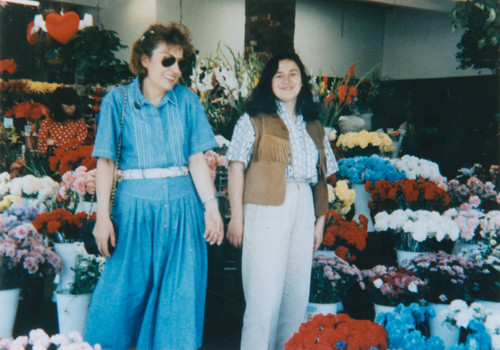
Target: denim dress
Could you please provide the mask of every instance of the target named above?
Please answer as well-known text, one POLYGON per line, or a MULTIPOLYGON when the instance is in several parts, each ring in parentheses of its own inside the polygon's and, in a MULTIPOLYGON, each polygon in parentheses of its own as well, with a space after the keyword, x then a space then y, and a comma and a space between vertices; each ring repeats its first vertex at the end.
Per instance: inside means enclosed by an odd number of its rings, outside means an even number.
MULTIPOLYGON (((118 185, 112 213, 112 219, 118 233, 117 245, 110 258, 106 260, 105 268, 93 294, 86 325, 85 340, 92 344, 100 343, 104 349, 126 349, 136 346, 138 350, 161 349, 195 349, 201 347, 202 341, 207 269, 206 243, 203 237, 204 229, 204 216, 201 202, 190 175, 163 179, 140 179, 122 180, 118 185)), ((188 165, 188 156, 214 148, 217 144, 206 116, 195 94, 185 87, 177 85, 165 94, 158 107, 153 106, 142 94, 139 87, 139 80, 135 79, 132 83, 126 86, 127 95, 119 169, 163 168, 188 165)), ((93 156, 116 160, 123 96, 123 90, 119 87, 111 90, 102 101, 93 156)))

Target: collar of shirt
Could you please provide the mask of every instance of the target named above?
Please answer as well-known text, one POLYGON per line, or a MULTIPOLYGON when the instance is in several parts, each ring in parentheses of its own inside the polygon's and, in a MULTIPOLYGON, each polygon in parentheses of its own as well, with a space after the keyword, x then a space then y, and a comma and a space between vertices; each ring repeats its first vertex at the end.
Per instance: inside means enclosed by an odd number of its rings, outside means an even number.
MULTIPOLYGON (((129 97, 132 102, 136 108, 140 109, 143 105, 147 104, 151 104, 143 95, 140 89, 140 82, 139 77, 136 77, 130 85, 130 88, 128 89, 129 97)), ((163 105, 169 102, 177 106, 177 97, 175 93, 177 87, 177 83, 173 89, 166 92, 157 108, 159 108, 163 105)))
MULTIPOLYGON (((284 102, 280 101, 281 100, 276 100, 278 112, 279 116, 280 116, 287 126, 295 124, 290 113, 284 102)), ((297 116, 295 123, 297 127, 303 124, 303 117, 301 113, 300 112, 297 116)))

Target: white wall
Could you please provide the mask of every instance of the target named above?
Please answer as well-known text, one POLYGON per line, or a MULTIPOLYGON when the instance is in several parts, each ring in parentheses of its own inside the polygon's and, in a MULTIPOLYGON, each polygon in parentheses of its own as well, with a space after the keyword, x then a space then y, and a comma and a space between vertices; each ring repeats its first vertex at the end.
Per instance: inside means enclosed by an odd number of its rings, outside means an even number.
POLYGON ((343 76, 354 62, 358 61, 356 68, 356 77, 360 76, 377 64, 381 64, 382 58, 383 21, 384 15, 383 9, 372 6, 361 6, 357 4, 340 3, 322 0, 297 0, 296 5, 295 36, 295 47, 311 74, 318 74, 321 69, 322 74, 333 75, 332 68, 337 72, 336 76, 343 76))
POLYGON ((129 46, 127 50, 122 50, 117 54, 118 58, 129 61, 131 47, 133 43, 147 28, 151 23, 159 23, 180 22, 182 12, 182 22, 190 29, 194 46, 203 56, 214 52, 219 42, 230 47, 234 52, 243 52, 244 46, 245 0, 183 0, 181 9, 179 0, 103 0, 100 15, 101 21, 106 29, 117 31, 123 44, 129 46))
MULTIPOLYGON (((450 77, 477 75, 480 71, 471 69, 463 70, 456 70, 459 64, 455 57, 457 50, 456 45, 460 40, 462 33, 461 29, 453 32, 449 13, 406 9, 400 8, 396 9, 388 9, 386 13, 382 75, 383 79, 410 79, 450 77)), ((487 70, 481 70, 481 74, 492 74, 487 70)))

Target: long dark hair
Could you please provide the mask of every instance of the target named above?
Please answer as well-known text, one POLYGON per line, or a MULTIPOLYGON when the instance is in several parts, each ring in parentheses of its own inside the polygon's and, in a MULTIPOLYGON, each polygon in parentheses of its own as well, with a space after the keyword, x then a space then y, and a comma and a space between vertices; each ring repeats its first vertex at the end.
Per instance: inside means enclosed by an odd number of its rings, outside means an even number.
POLYGON ((61 122, 61 123, 70 120, 77 120, 81 118, 80 109, 80 99, 77 93, 74 88, 68 87, 59 87, 52 93, 50 98, 51 106, 51 117, 54 121, 61 122), (66 114, 63 109, 62 104, 71 105, 76 105, 76 110, 72 116, 66 114))
POLYGON ((281 52, 276 54, 268 61, 263 70, 259 82, 247 100, 244 109, 251 117, 256 117, 259 113, 264 113, 273 115, 277 113, 276 98, 272 89, 272 79, 278 70, 280 61, 285 60, 290 60, 296 63, 300 71, 302 83, 302 87, 297 97, 296 110, 297 114, 302 113, 305 121, 310 121, 318 119, 319 111, 319 105, 313 101, 312 93, 308 83, 309 79, 304 66, 298 55, 293 52, 281 52))

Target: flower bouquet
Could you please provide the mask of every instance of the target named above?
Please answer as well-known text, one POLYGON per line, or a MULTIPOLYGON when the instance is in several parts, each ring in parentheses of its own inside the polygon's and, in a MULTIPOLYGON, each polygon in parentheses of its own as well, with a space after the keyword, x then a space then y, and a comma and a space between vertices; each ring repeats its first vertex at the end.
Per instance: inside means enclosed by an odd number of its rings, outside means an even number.
POLYGON ((476 274, 480 267, 480 263, 468 258, 451 255, 443 252, 437 253, 427 253, 416 257, 408 264, 407 269, 415 272, 416 275, 427 282, 429 288, 424 297, 428 301, 434 303, 447 303, 455 299, 462 299, 466 300, 470 299, 474 274, 476 274))
POLYGON ((102 272, 105 261, 103 257, 99 257, 92 255, 79 253, 75 259, 75 266, 73 270, 75 273, 74 278, 69 294, 75 295, 88 294, 93 292, 102 272))
POLYGON ((473 295, 475 299, 482 301, 500 302, 500 245, 490 246, 480 241, 479 248, 475 250, 462 252, 464 256, 479 262, 480 266, 478 273, 474 275, 473 290, 473 295))
POLYGON ((0 290, 16 288, 20 287, 28 275, 41 277, 49 273, 51 270, 60 271, 61 267, 61 259, 54 252, 44 245, 42 236, 36 231, 32 224, 19 222, 16 226, 10 222, 7 226, 4 220, 6 216, 2 216, 0 224, 0 290))
POLYGON ((383 327, 376 323, 366 320, 359 320, 351 319, 347 314, 329 315, 319 315, 314 316, 310 321, 301 324, 298 332, 293 335, 285 345, 285 350, 291 350, 335 349, 342 350, 353 349, 360 350, 387 349, 387 334, 383 327))
MULTIPOLYGON (((500 195, 493 181, 496 175, 494 176, 484 176, 476 175, 475 173, 478 167, 474 167, 470 169, 461 169, 463 175, 457 177, 451 180, 447 184, 447 190, 451 199, 451 207, 458 207, 464 203, 468 203, 477 208, 487 211, 499 209, 500 199, 500 195)), ((491 169, 492 174, 496 174, 494 168, 491 169)))
POLYGON ((363 94, 368 96, 374 89, 370 81, 366 79, 374 71, 376 66, 371 69, 367 72, 359 79, 354 79, 355 71, 355 67, 356 63, 351 65, 344 78, 330 78, 326 76, 319 77, 315 76, 311 77, 309 82, 312 89, 315 101, 320 102, 322 107, 320 117, 326 127, 334 127, 338 122, 339 116, 344 112, 350 109, 358 99, 358 89, 363 90, 363 94))
POLYGON ((39 233, 48 237, 49 241, 56 243, 67 243, 77 241, 79 238, 79 229, 84 221, 87 217, 87 213, 81 212, 74 214, 67 210, 62 208, 53 210, 52 212, 39 214, 32 223, 39 233))
POLYGON ((400 180, 405 179, 405 174, 398 171, 395 166, 391 164, 390 160, 376 155, 373 155, 369 157, 357 157, 340 159, 338 162, 339 169, 338 174, 341 178, 348 179, 353 184, 357 184, 364 183, 368 181, 371 181, 375 183, 380 180, 387 180, 393 182, 400 180))
POLYGON ((352 261, 356 259, 356 253, 365 249, 366 247, 368 220, 365 216, 360 216, 361 223, 354 221, 349 221, 343 220, 341 216, 335 211, 330 209, 327 213, 327 219, 325 225, 325 230, 321 247, 326 250, 333 250, 338 257, 347 261, 352 261))
POLYGON ((374 218, 375 222, 374 226, 376 231, 387 231, 389 230, 395 234, 396 242, 395 248, 399 250, 418 252, 432 251, 434 242, 442 242, 445 238, 454 241, 458 239, 459 234, 459 230, 456 224, 449 218, 442 216, 437 212, 421 210, 413 211, 408 209, 404 210, 397 209, 391 213, 383 212, 376 214, 374 218))
POLYGON ((204 154, 209 170, 212 180, 214 180, 216 175, 216 171, 218 167, 226 167, 227 165, 226 159, 224 155, 220 155, 217 153, 213 151, 209 151, 204 154))
POLYGON ((14 178, 8 183, 10 194, 24 198, 31 204, 38 207, 45 206, 45 208, 50 209, 55 204, 59 188, 59 184, 48 176, 41 177, 41 178, 30 175, 26 175, 26 176, 14 178))
POLYGON ((491 339, 492 344, 492 350, 496 350, 500 349, 500 312, 491 312, 486 318, 486 319, 484 324, 489 335, 491 339))
POLYGON ((340 302, 354 283, 359 283, 363 288, 362 277, 360 270, 356 266, 352 265, 340 258, 336 257, 328 258, 322 255, 313 258, 309 301, 312 303, 335 303, 340 302))
POLYGON ((389 267, 382 265, 377 265, 371 269, 361 270, 366 287, 370 294, 372 301, 376 304, 390 306, 396 306, 400 304, 408 305, 414 302, 418 302, 422 294, 426 292, 427 288, 427 284, 413 273, 403 268, 389 267))
POLYGON ((342 152, 345 157, 366 156, 392 151, 392 140, 386 133, 371 132, 363 130, 359 132, 350 132, 340 135, 337 140, 336 145, 342 152))
POLYGON ((365 185, 365 190, 371 193, 372 200, 369 207, 375 212, 380 212, 382 211, 391 212, 398 209, 425 210, 442 212, 447 209, 450 202, 450 199, 446 191, 439 187, 434 183, 418 177, 416 180, 399 180, 395 182, 384 180, 380 180, 376 182, 368 181, 365 185))
POLYGON ((341 215, 345 215, 349 213, 355 201, 355 191, 349 188, 347 180, 339 180, 335 182, 335 186, 328 184, 328 208, 334 210, 341 215))
POLYGON ((83 341, 83 336, 76 332, 72 332, 66 335, 60 334, 56 334, 49 337, 43 329, 36 329, 31 331, 30 331, 28 336, 19 336, 13 340, 4 339, 0 339, 0 350, 26 350, 30 349, 43 350, 47 350, 51 349, 58 350, 72 350, 76 349, 87 350, 102 350, 101 346, 98 344, 93 347, 89 344, 83 341))
POLYGON ((398 305, 394 311, 390 313, 382 313, 377 315, 375 321, 383 326, 387 332, 388 336, 388 349, 415 350, 444 350, 445 348, 443 341, 439 337, 433 336, 427 338, 424 334, 426 324, 431 318, 435 316, 435 312, 430 306, 421 306, 416 303, 406 306, 402 304, 398 305))
POLYGON ((453 208, 449 209, 443 213, 443 216, 452 219, 456 224, 459 229, 460 234, 459 239, 460 242, 471 243, 477 243, 483 239, 479 233, 480 222, 484 215, 481 211, 476 209, 470 208, 470 206, 463 203, 459 209, 453 208))
POLYGON ((193 72, 190 78, 191 84, 191 88, 197 95, 208 117, 210 123, 215 134, 220 134, 227 138, 230 138, 235 122, 243 113, 243 103, 257 83, 264 64, 260 57, 255 52, 250 52, 246 58, 239 54, 234 54, 227 46, 227 51, 218 46, 214 56, 206 57, 197 56, 193 72))
POLYGON ((54 156, 49 158, 49 166, 51 170, 60 174, 63 174, 68 171, 74 170, 80 166, 84 166, 89 171, 96 168, 96 159, 91 156, 93 149, 93 145, 88 145, 78 146, 70 142, 67 144, 59 147, 54 150, 54 156))
POLYGON ((91 201, 92 196, 95 192, 95 169, 87 171, 87 167, 81 166, 72 171, 68 171, 63 174, 61 184, 59 190, 59 196, 66 204, 66 208, 75 210, 79 202, 84 201, 91 201))
POLYGON ((3 196, 2 195, 2 199, 0 202, 0 213, 3 212, 8 209, 11 205, 16 204, 21 204, 22 202, 22 198, 18 196, 10 195, 11 194, 3 196))
POLYGON ((441 177, 438 164, 434 162, 421 158, 409 155, 405 155, 399 159, 392 159, 391 161, 401 173, 404 171, 408 179, 414 180, 420 177, 425 179, 429 181, 432 181, 437 178, 441 177))

